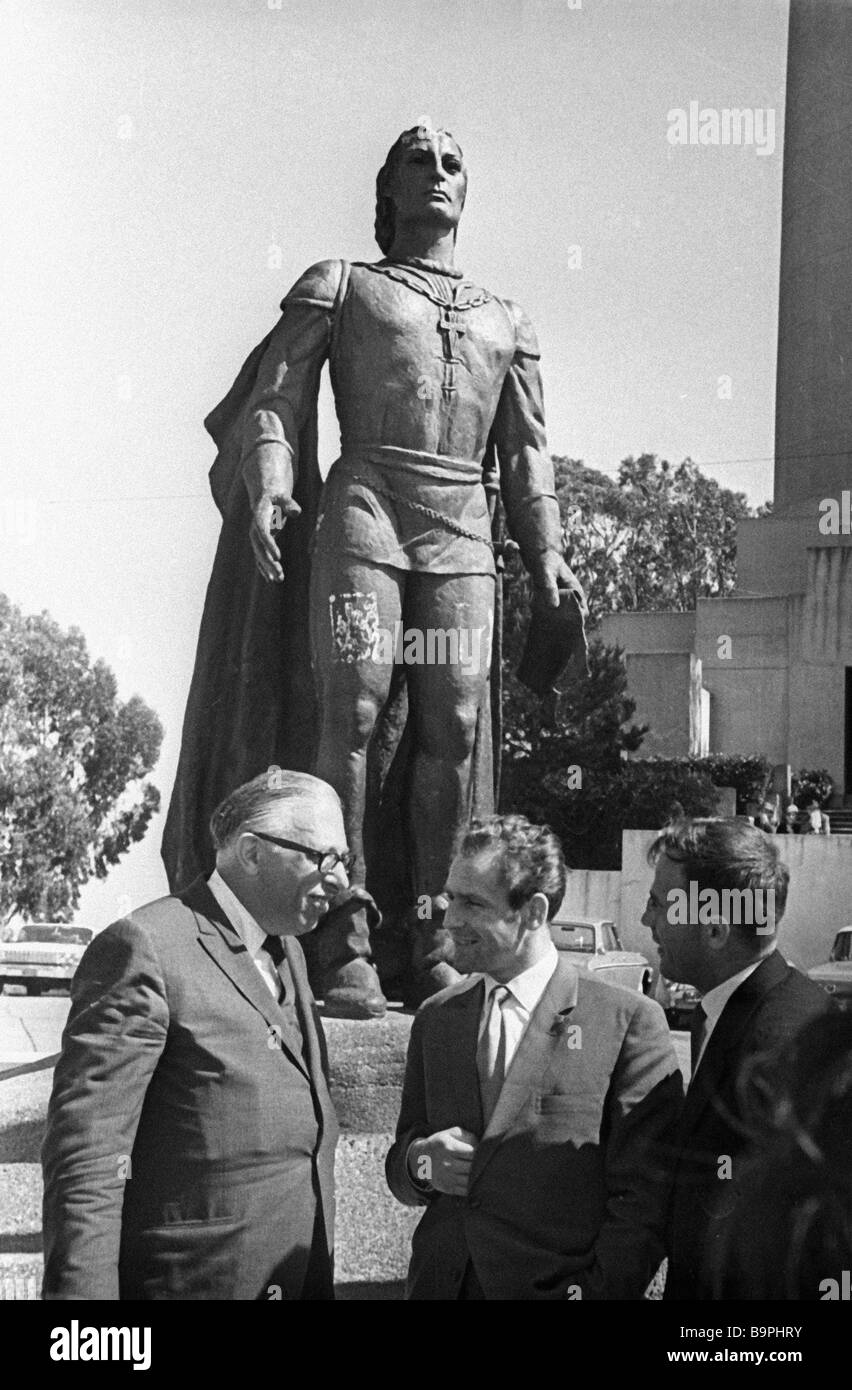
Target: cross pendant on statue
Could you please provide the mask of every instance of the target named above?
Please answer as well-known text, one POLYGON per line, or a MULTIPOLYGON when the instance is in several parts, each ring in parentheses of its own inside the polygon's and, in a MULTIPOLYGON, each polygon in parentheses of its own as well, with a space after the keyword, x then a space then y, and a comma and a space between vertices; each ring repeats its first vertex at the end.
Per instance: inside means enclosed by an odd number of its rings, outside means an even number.
POLYGON ((450 305, 441 306, 441 315, 437 327, 442 336, 443 360, 443 374, 442 391, 448 394, 454 393, 456 389, 455 374, 455 367, 462 361, 457 355, 459 339, 466 331, 461 314, 450 305))

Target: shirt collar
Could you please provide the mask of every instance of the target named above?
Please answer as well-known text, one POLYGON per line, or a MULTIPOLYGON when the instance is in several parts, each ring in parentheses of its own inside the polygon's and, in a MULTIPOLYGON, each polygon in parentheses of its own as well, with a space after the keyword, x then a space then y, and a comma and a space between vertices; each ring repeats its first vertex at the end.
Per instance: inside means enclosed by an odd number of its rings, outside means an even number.
MULTIPOLYGON (((543 956, 532 966, 523 971, 506 983, 513 997, 530 1015, 540 1001, 558 963, 558 952, 551 939, 543 956)), ((490 990, 499 983, 486 973, 484 979, 487 999, 490 990)))
POLYGON ((264 946, 266 935, 260 926, 243 905, 215 868, 207 881, 209 889, 252 956, 256 956, 264 946))
POLYGON ((742 983, 754 973, 763 962, 761 958, 713 988, 702 996, 701 1003, 708 1021, 713 1024, 717 1023, 727 1003, 742 983))

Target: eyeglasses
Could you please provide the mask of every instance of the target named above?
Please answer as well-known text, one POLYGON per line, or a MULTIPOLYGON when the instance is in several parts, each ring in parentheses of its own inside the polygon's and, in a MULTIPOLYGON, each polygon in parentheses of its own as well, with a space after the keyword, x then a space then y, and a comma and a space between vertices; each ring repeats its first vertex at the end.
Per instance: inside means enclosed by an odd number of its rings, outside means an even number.
POLYGON ((253 830, 252 834, 259 838, 279 846, 299 851, 314 862, 322 874, 331 874, 338 864, 342 865, 346 874, 350 874, 355 864, 356 857, 353 851, 347 851, 342 854, 334 850, 320 851, 293 841, 253 830))

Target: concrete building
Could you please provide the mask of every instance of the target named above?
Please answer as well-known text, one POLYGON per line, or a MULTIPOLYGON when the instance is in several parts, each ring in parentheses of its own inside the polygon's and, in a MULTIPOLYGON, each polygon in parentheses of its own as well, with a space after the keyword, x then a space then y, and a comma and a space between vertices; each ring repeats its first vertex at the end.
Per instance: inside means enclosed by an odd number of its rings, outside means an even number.
POLYGON ((736 592, 724 599, 699 601, 696 612, 616 614, 603 622, 603 640, 623 646, 637 719, 652 726, 639 756, 761 752, 775 763, 828 768, 836 785, 835 803, 852 805, 852 137, 852 7, 844 0, 791 0, 785 128, 773 516, 739 523, 736 592))

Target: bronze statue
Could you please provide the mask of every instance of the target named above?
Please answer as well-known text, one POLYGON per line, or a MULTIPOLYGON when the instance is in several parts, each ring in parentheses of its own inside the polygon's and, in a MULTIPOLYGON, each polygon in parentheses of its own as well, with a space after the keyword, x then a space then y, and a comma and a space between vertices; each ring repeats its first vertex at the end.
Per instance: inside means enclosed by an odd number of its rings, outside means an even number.
POLYGON ((219 448, 210 481, 224 524, 206 602, 163 853, 173 887, 212 865, 207 826, 208 812, 229 789, 271 766, 309 770, 331 783, 341 796, 350 848, 357 854, 350 895, 315 933, 311 981, 332 1013, 377 1017, 386 1005, 370 957, 369 926, 379 915, 409 924, 406 997, 413 1002, 456 978, 446 958, 441 895, 456 843, 471 814, 490 814, 494 799, 494 719, 499 720, 499 611, 495 622, 495 507, 497 486, 508 529, 534 582, 538 604, 558 608, 562 589, 586 610, 581 588, 563 559, 560 518, 545 436, 537 340, 524 310, 472 283, 454 265, 456 237, 468 182, 462 152, 450 133, 419 126, 400 135, 377 178, 376 238, 384 257, 375 263, 319 262, 285 295, 279 324, 249 357, 229 395, 205 421, 219 448), (323 487, 316 458, 316 402, 321 367, 327 358, 341 432, 341 452, 323 487))

